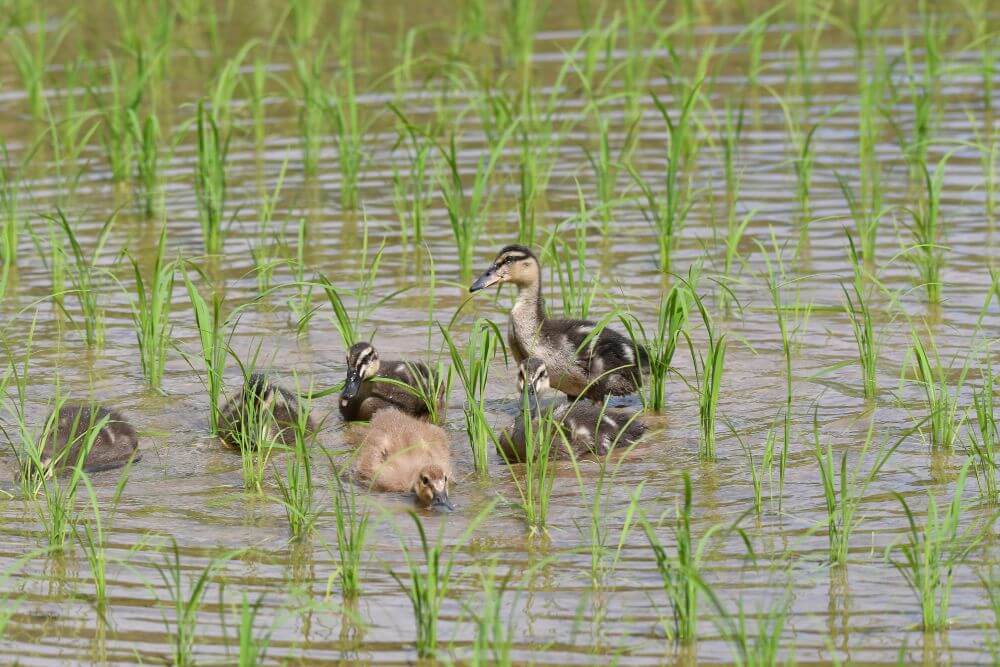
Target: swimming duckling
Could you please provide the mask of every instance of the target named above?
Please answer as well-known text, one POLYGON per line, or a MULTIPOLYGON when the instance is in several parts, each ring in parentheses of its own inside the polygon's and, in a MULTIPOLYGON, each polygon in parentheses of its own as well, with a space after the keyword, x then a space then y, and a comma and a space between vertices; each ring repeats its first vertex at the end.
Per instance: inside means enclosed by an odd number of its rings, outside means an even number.
POLYGON ((107 470, 125 465, 130 460, 139 460, 138 437, 135 429, 120 413, 98 405, 64 405, 50 417, 51 425, 45 434, 38 462, 45 477, 76 467, 82 461, 84 471, 89 473, 107 470))
POLYGON ((361 479, 369 482, 372 488, 379 491, 400 492, 412 491, 418 506, 454 510, 448 495, 448 484, 451 477, 450 448, 447 434, 442 428, 422 421, 393 408, 377 411, 366 428, 354 465, 355 474, 361 479))
MULTIPOLYGON (((551 419, 559 425, 576 457, 591 454, 605 456, 612 448, 630 445, 638 440, 647 430, 644 424, 627 411, 610 409, 605 406, 589 402, 578 401, 569 405, 563 405, 552 412, 551 419)), ((528 406, 532 413, 532 431, 538 433, 542 409, 539 402, 539 394, 550 388, 546 365, 539 358, 531 357, 520 363, 518 374, 518 387, 522 394, 527 390, 528 406)), ((524 411, 517 416, 513 425, 502 434, 498 442, 498 451, 505 460, 511 463, 523 462, 527 456, 524 411)), ((551 454, 558 458, 565 458, 569 455, 562 446, 554 446, 551 454)))
POLYGON ((316 426, 311 416, 301 414, 302 409, 296 394, 272 382, 264 373, 253 373, 245 382, 241 392, 224 406, 219 416, 218 432, 221 440, 226 444, 237 449, 254 448, 264 441, 292 446, 295 442, 295 429, 301 417, 305 419, 305 430, 308 435, 316 432, 316 426))
POLYGON ((445 398, 444 387, 438 380, 437 373, 421 362, 386 361, 381 363, 377 352, 369 342, 358 342, 351 347, 347 355, 347 376, 340 400, 340 411, 346 421, 369 421, 375 413, 386 408, 394 408, 412 416, 426 418, 430 415, 428 407, 420 396, 390 382, 380 381, 380 378, 399 382, 415 389, 422 389, 422 393, 429 393, 432 387, 439 386, 437 401, 439 409, 443 408, 445 398))
POLYGON ((471 293, 499 284, 510 282, 518 287, 518 295, 510 313, 508 332, 508 342, 515 358, 520 363, 530 357, 538 357, 548 368, 551 386, 567 395, 571 401, 581 395, 598 403, 609 395, 621 396, 634 393, 641 384, 641 373, 648 368, 648 352, 618 332, 606 327, 583 345, 596 326, 593 321, 547 318, 541 288, 541 266, 536 256, 525 246, 510 245, 500 251, 491 265, 468 289, 471 293))

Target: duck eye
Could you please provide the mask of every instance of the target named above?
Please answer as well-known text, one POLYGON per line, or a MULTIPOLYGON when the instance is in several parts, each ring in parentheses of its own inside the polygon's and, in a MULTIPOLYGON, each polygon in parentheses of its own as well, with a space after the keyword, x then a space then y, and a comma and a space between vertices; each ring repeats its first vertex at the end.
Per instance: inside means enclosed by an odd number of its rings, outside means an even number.
POLYGON ((430 481, 429 478, 425 475, 423 476, 422 476, 421 480, 424 485, 429 485, 430 481))

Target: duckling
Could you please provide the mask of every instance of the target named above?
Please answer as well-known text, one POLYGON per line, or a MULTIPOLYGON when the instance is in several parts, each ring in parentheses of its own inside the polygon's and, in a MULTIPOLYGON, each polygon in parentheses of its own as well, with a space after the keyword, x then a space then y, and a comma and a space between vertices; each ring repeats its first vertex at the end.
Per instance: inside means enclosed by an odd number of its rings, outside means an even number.
POLYGON ((63 405, 50 418, 52 426, 45 435, 39 459, 44 477, 73 468, 82 462, 84 471, 89 473, 107 470, 125 465, 130 459, 137 461, 140 457, 138 450, 138 437, 135 429, 122 414, 99 405, 63 405), (88 441, 93 434, 93 441, 87 451, 88 441))
POLYGON ((377 351, 369 342, 358 342, 351 347, 347 355, 347 377, 340 399, 340 411, 346 421, 369 421, 375 413, 384 408, 394 408, 414 417, 427 418, 429 414, 428 407, 420 396, 392 383, 379 381, 379 378, 392 380, 417 389, 429 390, 435 386, 440 386, 437 399, 439 409, 443 409, 445 397, 444 387, 438 380, 437 373, 421 362, 386 361, 380 362, 377 351))
POLYGON ((229 401, 223 408, 219 417, 218 431, 220 439, 227 445, 237 449, 257 447, 261 442, 267 441, 292 446, 295 442, 295 427, 301 417, 305 417, 305 429, 307 434, 316 433, 316 426, 311 416, 301 414, 302 409, 296 394, 272 382, 269 377, 261 373, 253 373, 246 381, 240 393, 229 401))
POLYGON ((508 329, 508 341, 515 359, 520 363, 531 357, 538 357, 547 367, 552 387, 566 394, 572 403, 580 395, 600 403, 607 395, 622 396, 634 393, 641 384, 641 373, 648 368, 649 358, 646 350, 615 330, 605 327, 584 346, 585 341, 595 328, 595 323, 587 320, 557 319, 546 317, 541 287, 541 266, 533 252, 524 246, 510 245, 500 251, 489 268, 470 286, 469 291, 474 292, 499 284, 512 283, 518 287, 518 294, 510 313, 508 329))
POLYGON ((448 496, 448 486, 451 476, 449 437, 443 429, 415 418, 395 408, 379 410, 372 418, 365 431, 354 465, 355 476, 369 482, 372 488, 379 491, 400 492, 413 492, 416 503, 422 507, 449 510, 455 509, 448 496))
MULTIPOLYGON (((627 411, 610 409, 591 402, 577 402, 554 409, 551 418, 560 426, 576 456, 591 454, 605 456, 612 448, 629 445, 637 441, 646 431, 646 426, 627 411)), ((532 431, 538 432, 541 409, 539 395, 550 388, 549 377, 545 363, 537 357, 530 357, 519 364, 518 387, 523 396, 526 389, 530 408, 535 414, 532 421, 532 431)), ((498 452, 508 462, 523 462, 526 457, 526 440, 523 410, 517 417, 513 425, 502 434, 498 442, 498 452)), ((552 449, 553 456, 564 458, 569 455, 562 446, 552 449)))

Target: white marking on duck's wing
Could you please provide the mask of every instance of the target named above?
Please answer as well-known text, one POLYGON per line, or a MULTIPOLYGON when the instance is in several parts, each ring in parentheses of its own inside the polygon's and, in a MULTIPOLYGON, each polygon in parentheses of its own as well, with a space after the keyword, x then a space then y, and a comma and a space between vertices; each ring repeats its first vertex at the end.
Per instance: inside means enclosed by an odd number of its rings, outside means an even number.
POLYGON ((626 341, 622 341, 621 346, 622 356, 624 360, 630 363, 634 363, 635 361, 634 351, 631 344, 626 341))
POLYGON ((613 428, 618 428, 617 422, 609 415, 605 413, 602 416, 602 421, 606 424, 613 428))

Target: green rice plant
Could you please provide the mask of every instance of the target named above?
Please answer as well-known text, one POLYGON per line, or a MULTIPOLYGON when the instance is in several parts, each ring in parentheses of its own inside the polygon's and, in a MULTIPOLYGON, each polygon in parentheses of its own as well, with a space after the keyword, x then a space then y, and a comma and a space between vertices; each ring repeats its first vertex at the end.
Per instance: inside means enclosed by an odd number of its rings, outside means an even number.
POLYGON ((759 517, 762 511, 763 491, 763 481, 766 477, 769 483, 769 487, 773 487, 773 470, 776 440, 774 427, 769 428, 766 436, 762 454, 759 464, 755 459, 753 448, 744 439, 729 420, 725 420, 731 433, 737 440, 746 455, 749 469, 751 486, 753 494, 753 508, 755 515, 759 517))
POLYGON ((310 420, 312 405, 310 397, 312 386, 309 392, 297 391, 304 397, 300 403, 295 420, 291 426, 294 442, 284 460, 284 477, 275 473, 275 479, 279 492, 279 499, 285 511, 292 539, 299 541, 307 538, 315 531, 319 513, 315 497, 315 485, 313 477, 311 456, 309 451, 316 439, 310 420))
POLYGON ((530 67, 535 33, 541 21, 547 7, 547 3, 536 3, 531 0, 511 0, 507 5, 507 9, 504 18, 503 48, 508 60, 521 66, 523 75, 526 79, 530 77, 531 71, 530 67))
POLYGON ((666 387, 678 341, 688 319, 689 309, 687 284, 675 284, 665 296, 661 295, 656 329, 648 334, 640 320, 633 315, 619 316, 633 342, 643 347, 648 355, 649 376, 648 383, 640 393, 644 406, 655 411, 662 411, 666 404, 666 387))
POLYGON ((930 303, 939 303, 941 293, 941 271, 947 249, 942 243, 943 231, 940 218, 940 200, 944 169, 949 156, 944 156, 936 166, 933 175, 928 169, 926 163, 919 163, 925 189, 925 197, 917 207, 907 209, 913 222, 909 227, 914 243, 907 251, 908 258, 916 267, 930 303))
POLYGON ((164 206, 164 195, 160 182, 160 131, 159 122, 155 113, 151 113, 141 122, 137 113, 129 109, 130 130, 137 149, 137 157, 136 164, 137 178, 143 194, 143 213, 148 218, 154 218, 162 213, 164 206))
POLYGON ((426 408, 427 412, 427 418, 430 423, 443 425, 447 415, 447 398, 450 394, 450 389, 452 374, 451 367, 438 360, 434 365, 430 367, 431 372, 430 377, 426 377, 414 365, 407 362, 407 367, 415 383, 411 385, 389 378, 376 378, 375 381, 385 383, 407 392, 419 399, 426 408))
MULTIPOLYGON (((792 596, 787 590, 783 595, 769 605, 766 610, 759 611, 755 614, 753 632, 748 627, 748 616, 745 610, 742 598, 738 599, 735 617, 730 623, 719 623, 720 629, 734 651, 733 659, 735 664, 741 667, 761 667, 778 665, 781 651, 792 652, 782 635, 792 608, 792 596)), ((789 658, 784 664, 795 664, 789 658)))
POLYGON ((143 82, 138 75, 128 76, 123 66, 115 56, 108 56, 106 76, 102 73, 100 81, 96 77, 90 84, 90 95, 100 115, 103 132, 102 137, 113 181, 120 183, 129 181, 133 176, 136 143, 134 139, 132 118, 138 113, 143 91, 143 82), (107 85, 107 94, 101 93, 107 85))
POLYGON ((302 141, 303 170, 310 176, 317 174, 323 137, 326 133, 326 94, 323 88, 323 73, 329 40, 324 40, 319 47, 312 51, 308 59, 296 52, 292 57, 299 90, 290 92, 298 109, 299 131, 302 141))
POLYGON ((393 177, 396 210, 400 220, 402 241, 407 244, 412 229, 413 244, 418 245, 424 242, 423 229, 426 219, 426 210, 430 203, 430 189, 428 185, 428 171, 433 143, 427 135, 409 121, 399 108, 390 103, 389 108, 396 114, 405 130, 405 138, 401 135, 398 143, 409 142, 409 172, 405 177, 395 170, 393 177))
POLYGON ((794 152, 790 161, 793 167, 796 180, 796 195, 799 205, 799 237, 801 247, 809 242, 808 230, 812 213, 811 197, 814 156, 812 148, 813 139, 817 130, 820 126, 820 122, 815 123, 807 130, 794 112, 782 97, 775 95, 782 109, 785 120, 787 134, 794 152))
POLYGON ((697 625, 699 614, 699 597, 703 593, 718 605, 714 594, 702 577, 704 553, 713 536, 723 528, 719 525, 711 526, 700 539, 696 540, 691 529, 692 489, 689 475, 685 472, 683 476, 683 504, 675 509, 676 523, 673 528, 674 555, 668 554, 667 548, 658 536, 656 528, 644 515, 640 513, 639 524, 643 529, 655 559, 656 569, 671 612, 671 618, 660 620, 668 639, 680 643, 693 643, 697 638, 697 625))
POLYGON ((969 127, 973 129, 974 139, 969 142, 978 152, 983 176, 983 187, 985 198, 985 212, 992 228, 996 217, 997 199, 997 179, 998 171, 997 166, 1000 161, 1000 143, 997 139, 998 135, 985 119, 979 121, 971 110, 966 110, 966 116, 969 127))
POLYGON ((317 28, 320 23, 323 3, 317 2, 317 0, 290 0, 289 5, 293 26, 293 36, 295 45, 302 47, 308 47, 313 40, 317 28))
POLYGON ((61 44, 74 26, 75 21, 74 12, 61 17, 53 34, 47 27, 49 18, 46 14, 44 5, 32 5, 35 29, 5 30, 9 56, 17 70, 27 98, 29 112, 34 120, 39 121, 44 119, 48 104, 45 91, 46 72, 54 54, 58 51, 61 44))
POLYGON ((223 313, 224 295, 218 290, 212 289, 210 301, 201 294, 185 269, 183 272, 185 284, 191 302, 200 343, 200 358, 205 374, 204 384, 208 393, 210 434, 215 436, 218 432, 224 373, 228 354, 228 342, 224 333, 226 319, 223 313))
POLYGON ((1000 426, 998 426, 994 388, 994 377, 992 367, 988 362, 982 370, 982 386, 973 390, 973 402, 976 418, 976 428, 969 429, 969 442, 968 452, 981 497, 991 504, 1000 504, 1000 426))
POLYGON ((239 551, 231 551, 212 556, 200 571, 195 571, 189 578, 184 574, 190 569, 182 563, 180 549, 175 539, 170 537, 171 548, 164 556, 163 564, 153 563, 157 570, 169 595, 173 613, 172 625, 163 611, 163 620, 168 632, 172 646, 172 661, 176 667, 189 667, 195 663, 194 652, 197 637, 198 615, 205 595, 212 580, 229 560, 238 555, 239 551))
POLYGON ((88 520, 79 520, 75 522, 73 527, 77 540, 83 551, 90 570, 94 585, 94 604, 98 617, 108 625, 107 610, 108 597, 107 592, 107 555, 105 534, 99 506, 94 488, 87 476, 83 474, 82 479, 86 487, 93 516, 88 520))
POLYGON ((389 573, 411 601, 416 625, 416 645, 418 658, 430 658, 436 656, 438 648, 438 621, 442 605, 450 590, 456 558, 471 536, 494 508, 496 502, 490 502, 470 522, 456 543, 446 551, 444 544, 444 529, 446 525, 443 521, 437 539, 432 543, 428 540, 423 523, 414 511, 409 513, 416 527, 423 564, 414 558, 408 545, 403 541, 403 552, 410 580, 406 583, 395 571, 389 573))
POLYGON ((136 298, 130 301, 132 318, 140 354, 140 364, 144 377, 151 388, 157 390, 161 389, 166 360, 166 352, 170 344, 170 317, 177 260, 167 261, 165 257, 167 227, 162 225, 151 271, 148 291, 137 261, 130 256, 135 282, 136 298))
POLYGON ((577 182, 578 199, 580 210, 577 216, 571 221, 574 225, 572 239, 567 240, 563 231, 557 226, 551 232, 542 249, 542 255, 547 266, 551 265, 555 284, 558 285, 563 314, 568 318, 589 318, 590 310, 597 293, 599 281, 589 278, 586 261, 588 255, 587 232, 590 222, 590 215, 582 189, 577 182))
MULTIPOLYGON (((86 342, 88 346, 100 346, 103 342, 103 324, 104 314, 98 303, 100 284, 99 277, 104 270, 97 265, 116 218, 116 211, 107 218, 98 232, 95 247, 89 256, 85 254, 71 225, 61 209, 57 209, 55 217, 43 216, 60 226, 72 250, 72 261, 69 265, 69 277, 72 288, 70 292, 76 296, 83 320, 86 342)), ((55 250, 52 258, 55 260, 55 250)))
POLYGON ((227 187, 225 169, 225 163, 228 155, 230 136, 228 132, 222 136, 214 111, 206 111, 204 101, 199 101, 196 120, 197 134, 197 160, 195 174, 195 181, 199 215, 205 253, 211 255, 220 253, 223 247, 224 233, 223 229, 227 187))
POLYGON ((612 154, 609 124, 607 117, 601 115, 597 105, 591 105, 594 112, 598 146, 596 155, 584 147, 584 151, 594 173, 597 197, 600 204, 599 209, 603 226, 603 234, 607 236, 612 220, 612 212, 617 200, 619 173, 622 166, 629 163, 631 154, 636 147, 638 135, 634 131, 637 126, 633 124, 627 134, 617 157, 612 154))
POLYGON ((12 273, 17 264, 20 233, 23 223, 20 216, 19 205, 19 178, 11 173, 6 145, 2 144, 4 160, 4 164, 0 165, 0 301, 5 296, 12 273))
POLYGON ((928 328, 927 333, 930 346, 930 355, 915 330, 911 332, 911 344, 910 359, 917 383, 922 386, 926 400, 930 425, 930 439, 932 448, 951 449, 956 441, 966 417, 966 412, 960 408, 959 398, 968 370, 968 361, 963 366, 953 390, 948 380, 949 370, 943 366, 933 336, 928 328))
POLYGON ((707 346, 704 353, 700 351, 696 352, 694 342, 686 329, 682 329, 691 356, 694 373, 694 384, 690 385, 698 396, 701 437, 700 457, 704 460, 715 460, 715 440, 716 420, 727 346, 726 335, 716 330, 700 296, 692 288, 689 293, 700 313, 707 337, 707 346))
POLYGON ((998 515, 993 515, 979 528, 969 528, 962 532, 959 531, 964 489, 969 467, 966 461, 957 478, 952 500, 946 509, 939 510, 933 494, 929 494, 927 513, 922 526, 918 526, 916 517, 903 496, 894 492, 907 518, 908 530, 905 543, 894 542, 885 548, 885 559, 893 565, 916 596, 921 614, 921 626, 924 631, 942 630, 948 626, 954 570, 968 559, 970 553, 990 534, 998 515))
POLYGON ((256 636, 255 627, 263 601, 263 594, 255 602, 251 603, 245 592, 241 598, 240 611, 240 624, 238 630, 239 651, 236 664, 240 667, 254 667, 265 663, 267 650, 271 639, 271 631, 262 636, 256 636))
POLYGON ((474 665, 511 665, 514 639, 512 630, 513 616, 506 622, 503 617, 503 598, 507 593, 514 570, 509 570, 502 578, 496 575, 496 559, 492 559, 487 566, 481 567, 478 572, 481 594, 471 603, 463 603, 466 609, 474 618, 475 632, 470 663, 474 665))
MULTIPOLYGON (((512 469, 512 478, 520 500, 518 506, 532 535, 547 533, 549 507, 556 475, 554 463, 557 449, 569 446, 567 435, 558 420, 553 417, 554 405, 542 406, 536 398, 530 397, 526 386, 521 397, 521 417, 524 422, 525 458, 519 474, 512 469)), ((513 463, 505 458, 508 468, 512 468, 513 463)), ((502 449, 497 450, 505 457, 502 449)))
MULTIPOLYGON (((344 209, 356 209, 359 203, 359 181, 362 167, 366 157, 365 138, 373 120, 373 114, 364 113, 358 103, 357 97, 355 71, 348 67, 327 91, 325 107, 332 126, 338 152, 338 164, 340 171, 340 202, 344 209)), ((351 0, 351 4, 357 4, 356 0, 351 0)))
MULTIPOLYGON (((338 568, 337 573, 341 586, 341 593, 344 600, 355 600, 360 594, 362 585, 361 566, 370 524, 371 512, 367 507, 362 509, 358 507, 358 494, 345 486, 340 474, 334 474, 331 483, 331 492, 336 523, 338 568)), ((331 460, 332 469, 339 471, 331 460)))
POLYGON ((891 445, 882 447, 870 462, 868 455, 873 439, 875 420, 871 419, 861 450, 858 454, 853 469, 848 467, 848 451, 842 453, 838 467, 835 463, 832 444, 827 443, 825 449, 821 446, 818 412, 814 412, 813 423, 813 453, 818 464, 825 505, 830 565, 843 566, 847 564, 852 533, 860 523, 859 510, 869 487, 892 455, 910 432, 891 445), (862 473, 862 467, 868 465, 868 470, 862 473))
POLYGON ((872 401, 878 393, 877 378, 877 366, 880 344, 875 334, 871 312, 866 296, 862 278, 865 273, 851 233, 846 232, 849 245, 849 254, 854 274, 851 293, 846 286, 841 285, 845 298, 844 310, 850 320, 853 333, 858 350, 860 364, 862 371, 862 382, 864 399, 872 401))
POLYGON ((448 149, 438 146, 446 165, 446 175, 439 178, 442 199, 446 208, 451 229, 457 246, 461 280, 464 282, 471 278, 472 263, 486 219, 492 196, 490 181, 509 138, 516 125, 512 123, 497 141, 493 143, 488 154, 481 157, 477 164, 471 192, 467 194, 459 167, 457 149, 454 134, 451 138, 448 149))
POLYGON ((662 273, 672 272, 672 257, 677 247, 686 218, 694 203, 689 184, 683 183, 683 175, 688 166, 686 161, 690 156, 685 149, 686 144, 691 141, 694 105, 700 94, 701 80, 687 88, 681 100, 680 109, 676 123, 663 102, 652 92, 652 100, 667 127, 669 144, 667 165, 663 193, 658 196, 634 167, 630 169, 633 179, 640 189, 646 203, 642 210, 645 217, 653 226, 657 233, 659 248, 659 268, 662 273))
POLYGON ((465 396, 464 413, 474 467, 477 473, 484 475, 488 472, 488 447, 495 437, 486 416, 485 407, 489 369, 498 349, 503 352, 505 365, 507 361, 507 352, 502 335, 495 323, 485 319, 478 319, 473 323, 463 357, 450 332, 451 324, 448 328, 438 325, 449 350, 452 366, 461 381, 465 396))
POLYGON ((266 122, 265 103, 267 99, 267 87, 270 77, 267 58, 258 54, 254 60, 250 75, 245 79, 246 97, 248 98, 253 125, 255 148, 259 154, 263 149, 266 137, 266 122))
POLYGON ((295 292, 287 301, 291 313, 296 322, 296 331, 300 336, 307 331, 309 323, 320 306, 313 306, 313 292, 315 285, 313 281, 307 279, 306 272, 308 265, 306 260, 307 238, 307 221, 302 217, 297 228, 297 240, 294 260, 292 263, 295 292))

